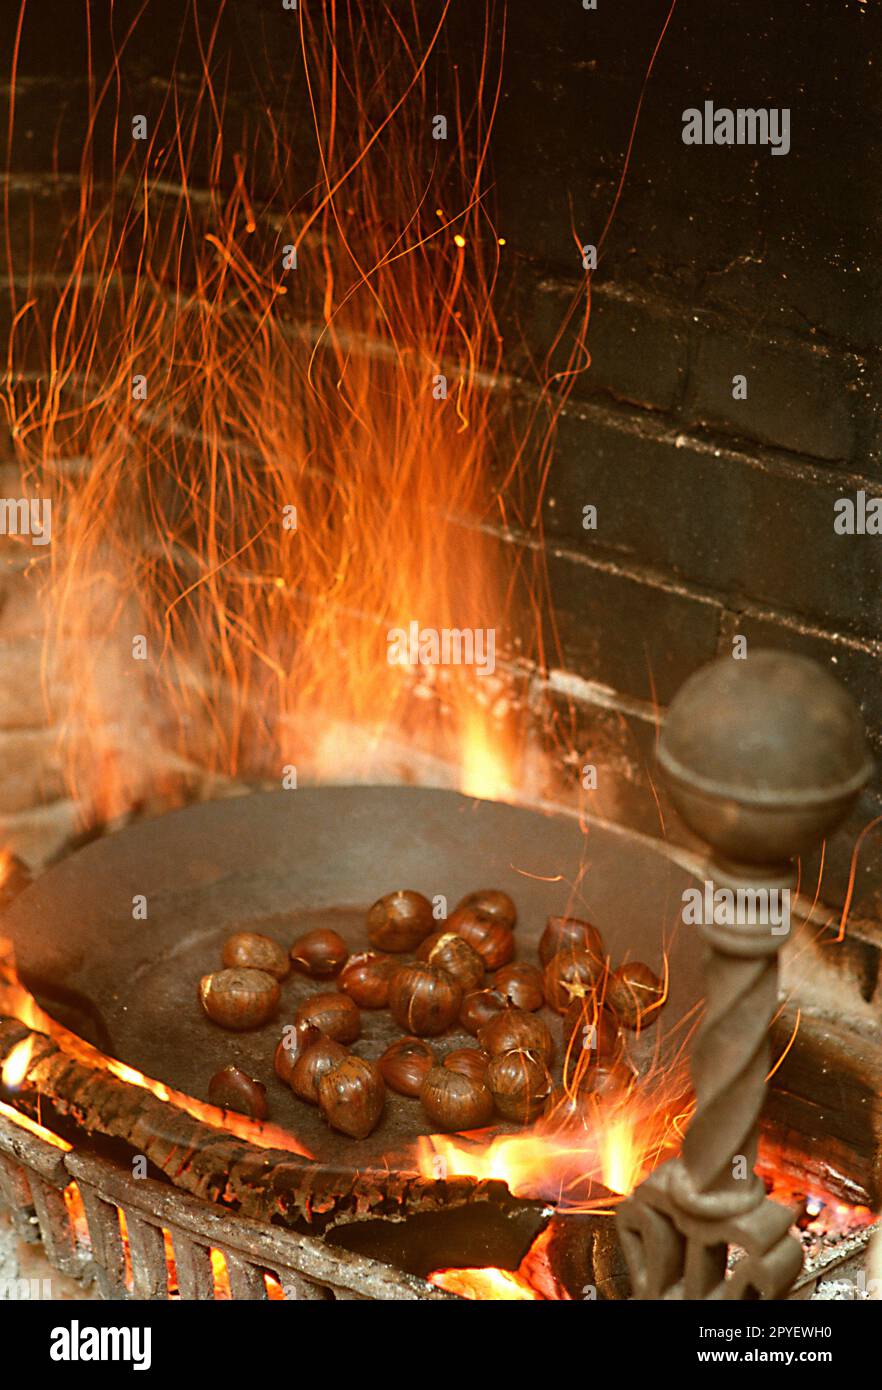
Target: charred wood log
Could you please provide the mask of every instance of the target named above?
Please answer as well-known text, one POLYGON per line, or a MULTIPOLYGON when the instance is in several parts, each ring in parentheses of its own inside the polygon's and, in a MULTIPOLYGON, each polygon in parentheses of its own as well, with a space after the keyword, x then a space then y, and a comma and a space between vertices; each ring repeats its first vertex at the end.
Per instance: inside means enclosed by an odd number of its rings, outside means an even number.
MULTIPOLYGON (((37 1119, 37 1101, 51 1105, 82 1137, 100 1136, 125 1142, 133 1156, 142 1155, 175 1186, 205 1200, 223 1204, 252 1219, 280 1224, 305 1233, 321 1234, 343 1223, 365 1223, 378 1218, 394 1222, 430 1214, 437 1219, 423 1228, 415 1225, 412 1242, 398 1240, 402 1267, 423 1273, 431 1252, 430 1268, 458 1262, 447 1254, 513 1269, 552 1214, 545 1204, 514 1198, 505 1183, 461 1177, 430 1179, 411 1173, 377 1168, 363 1171, 331 1168, 282 1148, 266 1148, 206 1123, 142 1087, 65 1054, 53 1040, 13 1019, 0 1017, 0 1066, 17 1043, 32 1038, 32 1052, 25 1074, 13 1095, 3 1097, 37 1119), (469 1212, 480 1206, 485 1220, 477 1222, 469 1212)), ((354 1239, 359 1253, 373 1254, 370 1232, 354 1239)))

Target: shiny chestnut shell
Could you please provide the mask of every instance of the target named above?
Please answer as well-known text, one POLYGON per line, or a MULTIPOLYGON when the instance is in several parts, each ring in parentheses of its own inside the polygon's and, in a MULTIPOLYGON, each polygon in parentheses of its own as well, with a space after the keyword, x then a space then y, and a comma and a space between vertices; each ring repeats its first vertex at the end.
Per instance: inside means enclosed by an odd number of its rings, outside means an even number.
POLYGON ((505 1118, 525 1125, 542 1111, 552 1088, 551 1077, 541 1057, 531 1052, 511 1050, 491 1059, 487 1074, 487 1085, 493 1097, 496 1107, 505 1118))
POLYGON ((321 993, 313 996, 302 1002, 295 1013, 295 1024, 308 1023, 316 1027, 326 1036, 344 1044, 350 1044, 358 1038, 360 1031, 360 1011, 348 995, 341 993, 321 993))
POLYGON ((600 932, 590 923, 584 920, 567 916, 552 916, 547 919, 546 925, 539 943, 539 956, 543 966, 547 966, 551 958, 560 951, 575 948, 583 949, 603 960, 605 953, 604 945, 600 932))
POLYGON ((484 961, 478 953, 464 938, 453 931, 445 930, 433 934, 422 943, 417 953, 417 958, 446 971, 459 983, 464 993, 474 990, 484 981, 484 961))
POLYGON ((409 1036, 397 1040, 388 1047, 378 1061, 378 1067, 386 1085, 399 1094, 413 1098, 418 1097, 424 1080, 429 1071, 438 1063, 432 1047, 418 1037, 409 1036))
POLYGON ((231 1064, 221 1069, 211 1078, 208 1088, 208 1097, 209 1103, 219 1108, 243 1114, 257 1121, 267 1119, 268 1111, 266 1088, 262 1083, 250 1077, 243 1070, 231 1064))
POLYGON ((565 1046, 575 1048, 589 1053, 591 1063, 613 1059, 621 1055, 626 1043, 617 1018, 608 1008, 599 1008, 595 1000, 590 998, 582 999, 576 998, 568 1007, 563 1018, 563 1034, 565 1046))
POLYGON ((347 944, 337 932, 326 928, 320 928, 302 934, 292 943, 289 952, 291 962, 297 970, 314 978, 321 979, 330 978, 338 973, 346 961, 349 953, 347 944))
POLYGON ((456 906, 456 910, 473 908, 497 918, 512 931, 517 921, 517 913, 515 904, 511 897, 501 889, 480 889, 465 895, 456 906))
POLYGON ((378 950, 396 953, 413 951, 435 926, 431 903, 421 894, 412 890, 397 890, 383 896, 372 905, 367 914, 367 931, 370 944, 378 950))
POLYGON ((278 981, 266 972, 248 968, 230 968, 204 976, 199 983, 198 996, 204 1011, 212 1021, 227 1029, 239 1031, 260 1027, 271 1019, 275 1013, 280 999, 280 986, 278 981))
POLYGON ((462 999, 462 992, 458 983, 444 971, 426 963, 417 962, 402 967, 394 974, 390 985, 389 1002, 390 1011, 397 1024, 408 1033, 420 1036, 435 1036, 447 1030, 457 1019, 462 999))
POLYGON ((295 1094, 308 1103, 318 1104, 318 1084, 322 1077, 339 1065, 349 1054, 346 1048, 341 1043, 326 1037, 321 1039, 301 1054, 294 1065, 290 1085, 295 1094))
POLYGON ((323 1035, 316 1026, 306 1023, 286 1025, 275 1052, 273 1062, 275 1073, 284 1083, 290 1085, 293 1069, 301 1053, 321 1039, 323 1035))
POLYGON ((607 993, 608 1001, 619 1017, 623 1026, 631 1030, 648 1027, 657 1020, 664 994, 664 984, 648 966, 641 962, 629 962, 622 965, 610 975, 607 993))
POLYGON ((458 908, 448 919, 447 929, 461 936, 480 955, 487 970, 496 971, 512 959, 515 947, 513 932, 499 918, 472 907, 458 908))
POLYGON ((477 1129, 489 1123, 493 1112, 493 1098, 484 1082, 441 1065, 429 1071, 420 1090, 420 1101, 431 1123, 441 1131, 459 1131, 477 1129))
POLYGON ((600 1062, 586 1073, 581 1088, 593 1097, 623 1099, 636 1081, 636 1074, 631 1067, 621 1061, 600 1062))
POLYGON ((391 976, 400 966, 400 962, 374 952, 362 952, 351 956, 343 968, 338 979, 338 988, 349 996, 358 1007, 368 1009, 378 1009, 387 1007, 391 976))
POLYGON ((476 1035, 481 1027, 497 1014, 507 1007, 506 1000, 495 989, 484 989, 469 993, 464 997, 460 1011, 459 1022, 466 1031, 476 1035))
POLYGON ((537 1130, 544 1134, 551 1134, 568 1129, 583 1129, 590 1130, 597 1121, 597 1102, 591 1099, 590 1093, 579 1087, 570 1089, 556 1088, 551 1091, 544 1105, 541 1118, 537 1122, 537 1130))
POLYGON ((385 1100, 385 1087, 381 1074, 374 1063, 350 1054, 345 1060, 321 1077, 318 1083, 319 1108, 326 1121, 335 1129, 358 1140, 368 1136, 376 1126, 382 1113, 385 1100))
POLYGON ((559 952, 550 959, 545 969, 543 981, 546 1001, 551 1008, 563 1014, 575 998, 583 998, 593 993, 603 974, 604 964, 601 958, 579 947, 570 947, 559 952))
POLYGON ((291 969, 286 949, 279 943, 270 937, 257 933, 244 931, 235 933, 225 940, 222 950, 222 961, 225 968, 247 968, 261 970, 279 980, 285 979, 291 969))
POLYGON ((554 1050, 554 1042, 549 1028, 543 1019, 535 1014, 514 1008, 506 1008, 492 1018, 479 1029, 477 1037, 481 1048, 494 1057, 509 1051, 516 1050, 533 1052, 547 1063, 551 1060, 554 1050))
POLYGON ((477 1048, 463 1048, 452 1051, 444 1057, 442 1065, 447 1068, 469 1077, 474 1081, 485 1083, 486 1074, 490 1059, 489 1053, 477 1048))
POLYGON ((542 1007, 545 1001, 543 975, 537 967, 527 963, 514 962, 505 966, 497 972, 493 978, 493 987, 513 1006, 529 1011, 535 1011, 542 1007))

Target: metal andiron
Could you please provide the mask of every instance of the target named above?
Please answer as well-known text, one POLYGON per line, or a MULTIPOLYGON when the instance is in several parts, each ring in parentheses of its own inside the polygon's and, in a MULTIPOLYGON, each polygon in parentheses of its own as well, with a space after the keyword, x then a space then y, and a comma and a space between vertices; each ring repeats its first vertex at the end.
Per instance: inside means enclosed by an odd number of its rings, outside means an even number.
POLYGON ((771 904, 787 907, 795 857, 810 850, 845 817, 872 771, 860 716, 850 697, 832 677, 809 659, 761 650, 742 660, 723 658, 695 673, 673 700, 659 747, 659 762, 676 806, 688 826, 712 847, 697 925, 680 928, 698 933, 706 945, 706 1011, 691 1058, 696 1110, 679 1156, 653 1172, 618 1210, 619 1231, 636 1299, 770 1299, 784 1296, 801 1268, 801 1246, 789 1233, 793 1212, 769 1199, 754 1169, 769 1065, 769 1026, 777 1005, 778 953, 789 932, 789 911, 768 910, 771 904), (726 1274, 729 1247, 734 1244, 746 1251, 729 1278, 726 1274))

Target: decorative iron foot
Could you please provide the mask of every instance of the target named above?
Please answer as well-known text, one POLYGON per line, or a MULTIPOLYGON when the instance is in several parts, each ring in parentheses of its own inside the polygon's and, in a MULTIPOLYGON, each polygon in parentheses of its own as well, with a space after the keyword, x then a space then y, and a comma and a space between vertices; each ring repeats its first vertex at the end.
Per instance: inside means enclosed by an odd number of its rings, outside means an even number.
POLYGON ((769 1064, 768 1028, 777 1004, 778 952, 789 932, 789 894, 793 858, 813 848, 846 815, 872 771, 859 714, 847 693, 815 663, 782 652, 759 652, 742 661, 725 657, 696 673, 673 700, 659 747, 659 762, 680 815, 713 849, 707 880, 681 930, 697 929, 707 948, 707 1006, 691 1059, 697 1107, 680 1156, 651 1174, 619 1208, 618 1227, 637 1299, 771 1299, 785 1296, 802 1265, 801 1246, 789 1233, 793 1213, 768 1199, 754 1171, 769 1064), (727 1277, 728 1253, 733 1244, 747 1252, 727 1277))

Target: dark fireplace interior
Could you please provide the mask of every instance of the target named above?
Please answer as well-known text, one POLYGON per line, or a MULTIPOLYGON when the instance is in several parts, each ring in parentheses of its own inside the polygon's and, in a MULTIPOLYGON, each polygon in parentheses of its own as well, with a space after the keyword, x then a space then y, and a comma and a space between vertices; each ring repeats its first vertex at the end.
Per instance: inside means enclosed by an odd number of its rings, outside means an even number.
MULTIPOLYGON (((6 132, 0 270, 0 490, 8 499, 52 499, 52 534, 0 534, 0 839, 8 904, 29 880, 184 807, 333 785, 433 787, 587 823, 598 847, 596 911, 616 930, 614 900, 631 892, 620 855, 639 867, 634 903, 704 875, 705 849, 679 818, 655 765, 660 726, 675 692, 705 663, 769 648, 809 657, 836 677, 858 705, 877 770, 841 827, 799 866, 798 932, 783 949, 761 1172, 803 1204, 804 1231, 827 1203, 811 1258, 835 1237, 864 1243, 882 1183, 882 834, 879 554, 872 499, 882 492, 876 401, 882 328, 874 172, 881 104, 873 61, 882 19, 864 0, 715 9, 687 0, 643 0, 640 6, 403 0, 317 2, 26 0, 0 14, 0 127, 6 132), (494 632, 495 664, 476 677, 455 666, 391 664, 387 634, 409 626, 494 632), (685 114, 708 107, 788 112, 790 145, 683 142, 685 114)), ((0 1189, 24 1231, 35 1208, 53 1265, 80 1278, 56 1206, 71 1172, 85 1192, 104 1296, 167 1297, 165 1252, 131 1188, 109 1175, 127 1149, 106 1125, 85 1142, 59 1089, 55 1118, 75 1164, 31 1191, 0 1189), (117 1230, 113 1203, 125 1211, 141 1273, 117 1230)), ((354 1235, 331 1271, 320 1240, 271 1284, 253 1272, 285 1263, 246 1222, 222 1276, 234 1297, 423 1297, 421 1255, 354 1235)), ((566 1297, 594 1279, 604 1298, 627 1296, 621 1258, 602 1215, 583 1212, 545 1228, 532 1252, 533 1297, 566 1297)), ((108 1041, 72 989, 83 959, 47 964, 58 943, 39 937, 39 1005, 97 1049, 108 1041)), ((0 1006, 0 1062, 38 1021, 10 1005, 9 980, 0 1006)), ((218 1292, 218 1267, 181 1262, 178 1288, 195 1298, 218 1292)), ((398 877, 393 849, 375 885, 365 852, 366 903, 398 877)), ((163 1209, 167 1225, 206 1235, 195 1208, 163 1209)), ((45 889, 47 906, 82 889, 74 869, 45 889)), ((118 1058, 161 1083, 146 1036, 142 1055, 118 1058)), ((431 1242, 438 1232, 421 1188, 412 1199, 431 1242)), ((181 1201, 216 1199, 213 1174, 181 1201)), ((150 1177, 162 1204, 163 1163, 151 1150, 150 1177)), ((538 1198, 517 1213, 530 1244, 538 1198)), ((329 909, 337 900, 316 873, 316 904, 329 909)), ((355 856, 341 816, 334 853, 355 856)), ((284 908, 268 888, 253 913, 284 908)), ((147 835, 131 853, 166 853, 147 835)))

